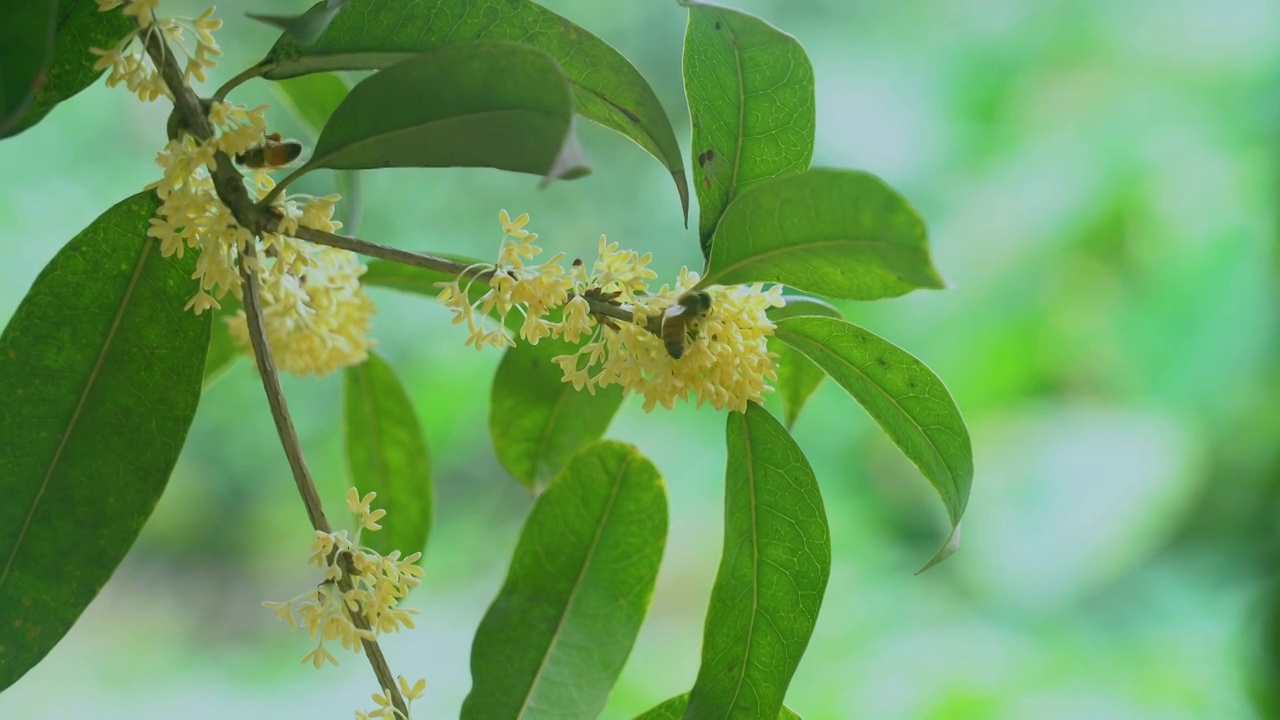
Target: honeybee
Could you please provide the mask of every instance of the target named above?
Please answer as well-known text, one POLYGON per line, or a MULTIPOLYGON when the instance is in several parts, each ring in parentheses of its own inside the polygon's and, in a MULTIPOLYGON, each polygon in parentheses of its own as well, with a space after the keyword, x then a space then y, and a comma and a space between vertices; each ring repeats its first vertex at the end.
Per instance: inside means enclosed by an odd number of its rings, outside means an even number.
POLYGON ((709 313, 711 306, 711 297, 706 291, 691 291, 680 296, 675 305, 667 309, 662 316, 660 333, 667 351, 673 359, 680 359, 686 351, 688 344, 696 340, 700 323, 709 313))
POLYGON ((285 166, 297 159, 302 153, 303 145, 295 140, 283 140, 278 132, 265 135, 265 142, 250 148, 244 152, 236 154, 234 158, 235 162, 241 166, 254 169, 277 168, 285 166))

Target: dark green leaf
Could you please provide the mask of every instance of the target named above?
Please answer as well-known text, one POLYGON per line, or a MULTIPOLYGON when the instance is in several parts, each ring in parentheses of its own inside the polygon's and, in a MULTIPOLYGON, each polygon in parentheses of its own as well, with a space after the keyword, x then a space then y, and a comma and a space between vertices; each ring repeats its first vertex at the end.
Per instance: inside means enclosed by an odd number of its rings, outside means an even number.
POLYGON ((531 45, 553 56, 572 83, 578 114, 628 137, 664 164, 676 183, 686 218, 688 213, 688 188, 679 147, 670 120, 649 84, 626 58, 591 33, 541 6, 526 0, 471 0, 462 4, 448 0, 425 0, 411 4, 392 0, 356 0, 351 9, 341 15, 314 44, 303 47, 284 36, 260 64, 265 78, 276 79, 320 71, 378 69, 400 61, 409 54, 429 51, 448 45, 485 40, 505 40, 531 45))
POLYGON ((574 389, 572 384, 564 382, 561 368, 552 361, 555 356, 575 353, 577 347, 562 340, 544 338, 536 346, 523 342, 507 350, 497 372, 492 389, 489 422, 490 433, 497 458, 511 474, 533 492, 540 492, 572 456, 582 448, 602 437, 625 396, 620 385, 602 388, 594 394, 574 389))
POLYGON ((842 320, 822 317, 794 317, 777 323, 776 337, 810 358, 858 401, 939 492, 953 526, 952 533, 942 550, 922 570, 943 559, 958 546, 960 521, 969 497, 973 473, 972 451, 968 432, 960 412, 943 383, 929 368, 908 353, 862 328, 842 320))
POLYGON ((234 313, 239 307, 239 302, 229 295, 221 301, 223 309, 217 312, 212 321, 211 335, 202 384, 205 390, 219 380, 236 360, 246 355, 236 343, 231 334, 225 319, 234 313))
POLYGON ((901 295, 915 288, 940 288, 945 285, 930 262, 923 221, 904 199, 873 175, 852 171, 820 169, 765 180, 742 193, 728 207, 714 233, 712 250, 701 285, 775 281, 806 292, 841 299, 868 300, 901 295))
MULTIPOLYGON (((683 720, 688 703, 689 694, 685 693, 670 699, 636 717, 634 720, 683 720)), ((799 715, 784 706, 778 716, 779 720, 802 720, 799 715)))
POLYGON ((505 583, 478 628, 471 655, 472 689, 462 708, 462 720, 502 718, 594 719, 598 716, 632 646, 650 602, 666 536, 667 510, 664 486, 656 467, 629 445, 603 440, 576 454, 536 502, 524 528, 505 583))
POLYGON ((685 718, 773 717, 781 711, 786 689, 812 634, 830 572, 830 539, 822 498, 810 464, 783 426, 764 409, 753 402, 744 413, 731 413, 728 418, 724 549, 707 613, 700 667, 685 718))
POLYGON ((552 58, 541 51, 515 43, 489 42, 448 46, 412 57, 373 75, 356 85, 333 113, 320 136, 311 159, 289 179, 316 168, 357 169, 388 167, 487 167, 543 175, 548 179, 578 177, 589 172, 573 131, 573 95, 567 81, 552 58), (405 97, 430 99, 422 102, 406 102, 405 97))
POLYGON ((315 42, 337 16, 339 12, 351 0, 324 0, 301 15, 295 16, 261 15, 263 14, 245 13, 249 17, 281 29, 297 43, 304 46, 315 42))
POLYGON ((58 3, 54 0, 27 0, 23 2, 7 2, 0 18, 0 136, 7 136, 19 129, 21 120, 39 87, 48 80, 46 73, 54 50, 54 41, 58 15, 58 3))
POLYGON ((41 272, 0 338, 0 504, 0 609, 0 690, 13 684, 58 642, 105 583, 137 537, 163 491, 196 410, 209 337, 210 313, 198 317, 182 308, 197 289, 194 252, 181 259, 160 257, 159 244, 145 236, 156 202, 148 192, 116 204, 66 245, 41 272))
POLYGON ((711 236, 727 205, 742 191, 762 180, 807 169, 812 158, 815 134, 815 90, 812 66, 802 46, 793 38, 754 16, 712 5, 689 2, 689 20, 684 49, 684 80, 692 123, 692 172, 699 203, 699 232, 705 256, 710 250, 711 236))
MULTIPOLYGON (((777 380, 775 384, 784 409, 785 423, 788 429, 793 427, 803 406, 825 377, 825 373, 806 357, 774 338, 769 343, 769 349, 777 354, 777 380)), ((769 308, 768 317, 775 322, 787 317, 815 315, 831 317, 841 317, 840 310, 820 299, 796 295, 783 295, 786 303, 783 307, 769 308)))
POLYGON ((361 494, 372 491, 377 493, 376 507, 387 510, 387 517, 382 531, 362 533, 362 543, 385 555, 397 549, 405 555, 424 550, 432 521, 433 493, 428 451, 420 421, 411 400, 391 366, 373 352, 366 362, 344 369, 344 433, 348 464, 353 484, 361 494))
POLYGON ((316 73, 282 80, 274 85, 278 95, 311 130, 318 135, 336 109, 348 95, 350 87, 344 78, 334 73, 316 73))

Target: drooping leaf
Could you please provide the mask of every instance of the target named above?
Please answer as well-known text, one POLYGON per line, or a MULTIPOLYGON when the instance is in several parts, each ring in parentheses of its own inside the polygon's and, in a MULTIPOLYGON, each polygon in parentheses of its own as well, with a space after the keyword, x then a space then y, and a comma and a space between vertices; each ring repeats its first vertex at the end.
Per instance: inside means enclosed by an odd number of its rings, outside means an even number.
POLYGON ((596 719, 631 649, 650 601, 666 537, 667 510, 664 486, 656 468, 630 445, 602 440, 575 455, 535 503, 516 547, 506 581, 478 628, 471 655, 472 688, 462 708, 462 720, 501 718, 596 719))
POLYGON ((517 43, 486 42, 447 46, 410 57, 371 76, 356 85, 336 109, 322 131, 310 160, 287 180, 317 168, 360 169, 387 167, 488 167, 541 175, 549 179, 578 177, 589 172, 573 132, 573 95, 566 79, 550 55, 517 43), (407 103, 406 97, 428 100, 407 103))
POLYGON ((192 279, 196 257, 161 258, 158 243, 146 237, 148 221, 158 205, 151 193, 141 193, 115 205, 69 242, 41 272, 0 338, 0 469, 0 609, 0 690, 9 686, 48 653, 102 588, 137 537, 165 487, 196 411, 209 336, 210 314, 197 316, 182 309, 199 284, 192 279))
MULTIPOLYGON (((633 720, 680 720, 684 718, 690 694, 686 693, 669 699, 637 716, 633 720)), ((800 716, 784 706, 778 715, 778 720, 803 720, 800 716)))
POLYGON ((624 399, 621 385, 603 388, 594 393, 575 390, 572 384, 564 382, 561 368, 551 360, 556 356, 576 352, 576 346, 562 340, 544 338, 536 346, 523 342, 507 350, 499 367, 492 388, 489 421, 490 433, 496 455, 503 467, 532 492, 541 492, 575 452, 601 438, 624 399))
MULTIPOLYGON (((777 354, 777 380, 775 384, 782 404, 787 428, 792 428, 805 404, 827 375, 805 356, 775 338, 770 338, 769 350, 777 354)), ((840 310, 820 299, 794 295, 784 295, 785 306, 768 309, 768 317, 775 322, 787 317, 814 315, 833 317, 841 317, 840 310)))
POLYGON ((728 416, 724 547, 707 614, 699 672, 690 696, 685 718, 773 717, 781 711, 786 689, 812 634, 830 573, 830 538, 822 498, 810 464, 784 427, 764 409, 753 402, 744 413, 733 412, 728 416))
POLYGON ((349 0, 324 0, 303 14, 295 16, 286 16, 245 13, 248 17, 281 29, 296 43, 305 46, 315 42, 338 15, 339 11, 351 1, 349 0))
POLYGON ((939 493, 954 528, 943 548, 922 570, 945 558, 958 546, 960 521, 969 497, 973 473, 972 448, 965 423, 947 388, 928 367, 908 353, 864 329, 840 319, 821 317, 795 317, 778 322, 775 336, 808 357, 856 399, 939 493))
POLYGON ((391 366, 376 354, 370 353, 367 362, 344 369, 344 436, 348 465, 353 485, 362 493, 377 492, 375 506, 388 512, 382 531, 362 533, 363 543, 385 555, 396 549, 405 555, 424 550, 432 521, 433 491, 428 451, 422 427, 412 401, 391 366))
POLYGON ((897 296, 918 288, 943 288, 943 283, 930 261, 924 224, 913 208, 898 194, 873 175, 855 171, 816 169, 762 181, 734 198, 714 232, 712 249, 701 285, 758 282, 778 282, 799 290, 833 298, 866 300, 897 296))
POLYGON ((704 255, 709 254, 711 236, 721 215, 736 195, 763 179, 806 170, 812 158, 815 134, 815 90, 812 66, 799 42, 760 19, 728 8, 694 2, 684 2, 689 8, 689 21, 684 44, 684 81, 692 123, 692 172, 699 205, 699 233, 704 255))
MULTIPOLYGON (((390 288, 421 295, 434 299, 442 291, 435 283, 452 281, 454 276, 428 269, 384 260, 372 260, 367 265, 367 271, 361 278, 363 284, 390 288)), ((469 266, 481 262, 474 259, 447 253, 433 253, 439 257, 459 262, 469 266)), ((487 289, 487 284, 477 283, 483 289, 487 289)))
POLYGON ((463 3, 441 0, 406 3, 395 0, 355 0, 351 8, 339 16, 313 45, 302 46, 283 36, 259 64, 265 78, 277 79, 321 71, 379 69, 398 62, 410 54, 431 51, 448 45, 490 40, 519 42, 540 49, 555 58, 572 84, 578 114, 628 137, 664 164, 675 181, 686 219, 689 199, 681 152, 669 119, 652 88, 628 60, 602 40, 555 13, 529 0, 473 0, 463 3))
POLYGON ((6 4, 0 22, 0 138, 16 131, 38 88, 47 81, 46 73, 53 53, 58 15, 58 0, 30 0, 6 4))

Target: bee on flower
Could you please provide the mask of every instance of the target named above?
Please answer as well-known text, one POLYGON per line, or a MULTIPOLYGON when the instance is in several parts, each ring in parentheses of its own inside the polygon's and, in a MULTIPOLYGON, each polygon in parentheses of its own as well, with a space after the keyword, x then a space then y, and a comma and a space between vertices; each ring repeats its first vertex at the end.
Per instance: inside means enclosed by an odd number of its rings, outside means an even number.
POLYGON ((571 343, 581 343, 576 352, 553 358, 562 370, 564 381, 589 392, 615 384, 645 397, 644 408, 649 412, 659 404, 670 410, 676 400, 706 402, 718 409, 745 410, 747 402, 760 402, 777 376, 776 357, 766 345, 775 328, 766 311, 784 305, 781 286, 744 285, 698 287, 699 275, 683 268, 675 284, 652 291, 648 282, 658 277, 648 266, 652 258, 599 238, 597 258, 590 264, 575 260, 567 270, 562 266, 563 252, 541 265, 528 264, 543 251, 533 242, 538 236, 526 230, 528 214, 512 219, 504 209, 498 216, 504 233, 497 263, 473 265, 451 282, 441 283, 440 300, 455 313, 454 323, 469 326, 468 346, 513 346, 515 342, 506 329, 508 316, 513 310, 524 315, 519 338, 534 345, 543 337, 561 338, 571 343), (630 316, 631 322, 619 320, 617 312, 602 315, 602 304, 630 316), (496 327, 486 329, 484 318, 497 320, 496 327))

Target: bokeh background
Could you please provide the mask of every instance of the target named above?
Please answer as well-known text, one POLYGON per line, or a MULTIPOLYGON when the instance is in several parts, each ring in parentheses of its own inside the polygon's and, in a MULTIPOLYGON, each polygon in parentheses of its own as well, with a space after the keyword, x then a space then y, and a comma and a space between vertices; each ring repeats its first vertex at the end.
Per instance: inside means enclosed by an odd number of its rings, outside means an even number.
MULTIPOLYGON (((1280 5, 1270 0, 975 0, 735 1, 801 39, 816 66, 819 119, 815 165, 869 169, 905 193, 928 220, 936 263, 952 289, 845 307, 848 316, 919 356, 949 384, 972 430, 977 471, 960 553, 923 576, 912 575, 946 533, 934 493, 853 402, 830 382, 821 388, 794 430, 825 489, 835 561, 817 631, 788 695, 788 705, 811 718, 1229 718, 1277 715, 1280 600, 1273 586, 1280 557, 1280 361, 1277 354, 1277 162, 1280 158, 1280 5)), ((207 392, 168 490, 131 554, 61 645, 0 699, 0 718, 330 718, 368 707, 374 679, 359 656, 320 672, 297 663, 310 645, 258 604, 299 594, 315 581, 303 565, 310 537, 254 373, 243 360, 207 392)), ((413 606, 421 611, 418 630, 384 641, 393 669, 430 683, 416 717, 454 717, 467 690, 470 636, 500 584, 531 498, 495 464, 487 429, 488 385, 501 354, 462 347, 464 335, 433 302, 376 289, 379 348, 409 384, 433 449, 438 521, 413 606)), ((653 255, 664 278, 699 261, 695 232, 683 228, 673 188, 660 165, 622 138, 591 126, 581 128, 595 174, 538 192, 535 179, 482 170, 366 172, 363 237, 406 247, 492 256, 499 238, 497 210, 528 211, 550 249, 588 255, 600 234, 653 255)), ((167 110, 97 84, 30 131, 0 143, 0 320, 7 319, 56 249, 110 205, 154 179, 167 110)), ((607 434, 637 444, 665 473, 673 516, 665 560, 650 615, 603 718, 626 718, 691 686, 698 662, 703 616, 720 550, 724 417, 686 407, 645 415, 633 397, 607 434)), ((685 12, 673 3, 548 0, 546 4, 617 46, 653 83, 688 147, 680 64, 685 12)), ((286 382, 305 447, 335 514, 344 486, 338 377, 286 382)), ((219 7, 226 58, 213 79, 217 84, 262 55, 276 34, 242 15, 259 4, 234 0, 219 7)), ((260 80, 232 95, 249 104, 278 101, 260 80)), ((307 133, 281 106, 271 122, 296 137, 307 133)), ((172 14, 198 15, 203 5, 165 0, 172 14)), ((318 176, 307 190, 327 193, 331 178, 318 176)))

